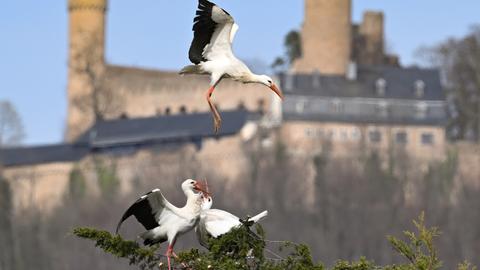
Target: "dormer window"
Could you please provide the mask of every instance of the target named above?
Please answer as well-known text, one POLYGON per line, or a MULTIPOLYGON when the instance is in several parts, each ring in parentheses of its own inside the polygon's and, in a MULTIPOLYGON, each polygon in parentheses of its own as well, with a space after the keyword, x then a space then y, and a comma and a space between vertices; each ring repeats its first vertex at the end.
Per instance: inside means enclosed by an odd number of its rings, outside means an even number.
POLYGON ((414 83, 414 89, 416 98, 423 98, 425 94, 425 86, 426 86, 424 81, 422 80, 416 80, 414 83))
POLYGON ((357 80, 357 75, 358 71, 357 64, 354 62, 350 62, 348 66, 347 72, 346 76, 347 80, 351 80, 352 81, 357 80))
POLYGON ((384 97, 386 93, 387 83, 386 79, 380 78, 378 79, 377 79, 375 84, 376 92, 377 96, 382 97, 384 97))

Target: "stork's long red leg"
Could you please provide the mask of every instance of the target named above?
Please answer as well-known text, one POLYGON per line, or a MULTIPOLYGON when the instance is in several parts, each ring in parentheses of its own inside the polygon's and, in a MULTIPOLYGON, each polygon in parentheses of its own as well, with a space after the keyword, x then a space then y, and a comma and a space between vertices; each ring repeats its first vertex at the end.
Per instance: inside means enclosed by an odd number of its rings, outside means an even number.
MULTIPOLYGON (((177 254, 172 250, 172 254, 175 259, 178 260, 179 260, 179 258, 177 254)), ((185 268, 188 268, 188 265, 186 263, 182 262, 181 261, 181 265, 185 268)))
POLYGON ((167 258, 168 265, 168 269, 171 270, 171 262, 170 258, 173 252, 173 245, 169 244, 167 250, 166 254, 167 258))
POLYGON ((207 101, 213 115, 214 121, 214 130, 217 135, 218 131, 220 128, 222 120, 220 115, 217 110, 215 106, 211 101, 211 97, 215 89, 215 87, 213 86, 207 91, 206 95, 207 101))

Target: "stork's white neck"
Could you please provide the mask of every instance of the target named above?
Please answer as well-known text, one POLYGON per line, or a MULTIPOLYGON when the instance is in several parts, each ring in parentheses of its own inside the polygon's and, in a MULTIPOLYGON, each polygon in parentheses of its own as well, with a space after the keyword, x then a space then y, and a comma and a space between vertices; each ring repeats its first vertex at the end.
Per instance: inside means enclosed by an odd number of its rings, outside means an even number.
POLYGON ((195 193, 193 190, 189 189, 188 190, 184 190, 184 192, 187 198, 187 200, 186 204, 184 208, 186 208, 193 211, 195 213, 199 213, 201 209, 202 199, 201 194, 195 193))
POLYGON ((263 78, 262 75, 260 75, 252 73, 247 73, 246 75, 242 77, 242 81, 245 83, 261 83, 263 78))

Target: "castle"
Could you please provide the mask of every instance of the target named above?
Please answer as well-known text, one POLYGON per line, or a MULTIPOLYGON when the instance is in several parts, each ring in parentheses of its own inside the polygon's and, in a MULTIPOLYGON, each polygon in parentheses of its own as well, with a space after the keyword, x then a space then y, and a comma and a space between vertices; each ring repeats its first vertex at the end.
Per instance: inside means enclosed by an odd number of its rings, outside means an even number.
MULTIPOLYGON (((305 0, 305 19, 301 35, 302 55, 288 71, 277 76, 286 96, 282 105, 269 92, 255 85, 245 85, 226 80, 215 94, 215 99, 224 117, 224 125, 217 137, 212 131, 212 122, 204 95, 209 83, 206 77, 182 77, 175 72, 116 66, 104 62, 105 23, 108 4, 107 0, 69 0, 70 30, 68 77, 68 112, 66 144, 4 149, 0 152, 0 162, 4 167, 4 174, 12 183, 13 188, 23 190, 15 200, 16 207, 25 207, 40 200, 46 209, 56 204, 66 190, 72 170, 78 167, 92 167, 96 155, 112 156, 121 166, 122 190, 128 190, 133 186, 135 165, 143 165, 159 158, 161 166, 181 170, 179 162, 188 155, 197 157, 208 165, 215 159, 216 171, 226 179, 237 179, 248 160, 242 151, 253 137, 261 137, 263 147, 268 147, 275 140, 282 140, 292 155, 305 160, 324 151, 327 142, 332 155, 340 158, 350 157, 355 153, 363 154, 371 149, 387 154, 399 150, 410 155, 421 164, 443 159, 449 146, 445 133, 447 119, 446 100, 437 70, 401 67, 397 56, 386 54, 384 48, 384 18, 382 13, 367 11, 359 26, 351 22, 351 0, 305 0)), ((479 161, 478 149, 459 157, 464 165, 479 161)), ((475 178, 480 172, 467 167, 463 169, 475 178)), ((309 171, 306 178, 311 178, 315 174, 309 171)))
MULTIPOLYGON (((121 116, 130 118, 183 113, 201 112, 208 111, 208 106, 204 94, 209 86, 208 77, 194 76, 182 77, 175 71, 148 70, 144 69, 111 65, 105 62, 105 24, 108 4, 108 0, 69 0, 70 27, 68 89, 68 115, 66 140, 72 142, 92 125, 99 116, 104 120, 120 118, 121 116)), ((266 111, 269 107, 271 97, 269 93, 260 87, 253 85, 244 85, 226 79, 220 85, 221 91, 216 91, 214 101, 221 111, 242 108, 252 111, 266 111)))

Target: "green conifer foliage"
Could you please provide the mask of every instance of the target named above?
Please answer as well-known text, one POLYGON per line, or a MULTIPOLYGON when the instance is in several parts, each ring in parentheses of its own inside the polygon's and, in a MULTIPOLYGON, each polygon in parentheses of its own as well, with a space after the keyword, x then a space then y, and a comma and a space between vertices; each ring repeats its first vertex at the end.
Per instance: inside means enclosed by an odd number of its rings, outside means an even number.
MULTIPOLYGON (((309 247, 305 245, 284 242, 280 247, 276 258, 269 258, 265 254, 273 252, 266 248, 268 240, 265 239, 265 233, 260 225, 256 225, 255 232, 246 226, 242 226, 216 239, 211 239, 209 243, 209 250, 192 249, 180 253, 178 259, 174 260, 174 269, 183 269, 206 270, 212 269, 231 270, 320 270, 433 270, 441 269, 442 263, 438 257, 438 252, 434 245, 434 241, 440 234, 436 227, 428 228, 425 224, 424 213, 414 223, 417 231, 413 232, 408 231, 404 233, 409 241, 404 241, 392 236, 388 237, 393 249, 407 260, 404 264, 395 265, 379 266, 363 257, 354 262, 339 260, 332 266, 328 268, 321 263, 314 262, 309 247)), ((108 253, 120 258, 127 258, 131 265, 136 265, 141 269, 167 269, 164 256, 158 254, 158 246, 150 248, 141 247, 135 242, 123 240, 120 236, 113 236, 109 232, 86 228, 78 228, 73 231, 76 236, 95 241, 95 245, 108 253)), ((458 270, 477 270, 474 266, 467 262, 458 265, 458 270)))

